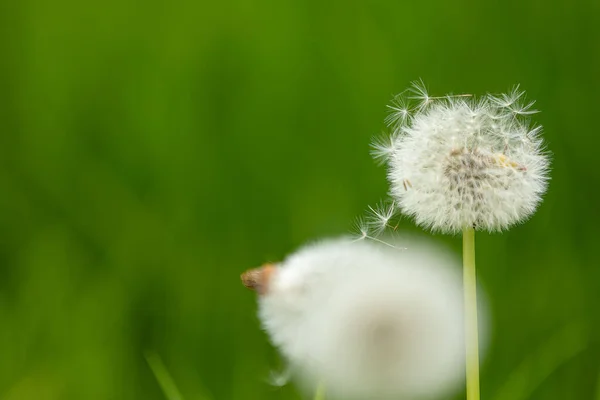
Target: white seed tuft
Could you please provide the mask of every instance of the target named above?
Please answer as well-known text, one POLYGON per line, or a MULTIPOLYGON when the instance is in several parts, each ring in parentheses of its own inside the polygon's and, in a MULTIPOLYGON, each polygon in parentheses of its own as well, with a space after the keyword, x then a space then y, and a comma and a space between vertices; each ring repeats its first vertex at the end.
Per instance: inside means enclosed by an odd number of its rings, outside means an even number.
POLYGON ((461 281, 458 262, 453 256, 428 243, 407 241, 408 249, 402 251, 373 242, 359 241, 344 238, 317 243, 303 248, 278 265, 271 276, 267 291, 259 297, 259 315, 268 334, 290 364, 292 371, 309 390, 322 383, 327 391, 327 398, 363 399, 430 398, 448 394, 462 380, 464 355, 461 281))
POLYGON ((517 85, 507 94, 483 96, 480 100, 468 95, 437 97, 429 96, 422 81, 414 84, 409 99, 417 102, 406 110, 410 117, 402 120, 396 117, 392 120, 397 123, 385 153, 392 196, 403 213, 413 216, 418 224, 436 231, 456 233, 467 227, 490 231, 500 231, 526 219, 533 214, 547 188, 549 160, 540 137, 541 126, 531 127, 526 118, 538 111, 532 109, 534 102, 524 102, 524 94, 517 85))

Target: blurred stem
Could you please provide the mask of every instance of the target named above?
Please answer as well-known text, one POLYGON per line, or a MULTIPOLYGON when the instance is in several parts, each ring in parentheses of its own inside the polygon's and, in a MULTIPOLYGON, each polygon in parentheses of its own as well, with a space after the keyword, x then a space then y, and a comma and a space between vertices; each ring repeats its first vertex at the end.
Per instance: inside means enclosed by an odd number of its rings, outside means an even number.
POLYGON ((466 372, 466 396, 467 400, 480 400, 479 377, 479 358, 477 306, 476 283, 475 250, 475 230, 470 227, 463 230, 463 280, 465 323, 466 372))
POLYGON ((145 355, 147 361, 164 393, 165 397, 169 400, 181 400, 183 399, 174 381, 163 362, 160 356, 156 353, 148 351, 145 355))
POLYGON ((325 388, 323 383, 320 383, 317 388, 315 393, 314 400, 325 400, 325 388))

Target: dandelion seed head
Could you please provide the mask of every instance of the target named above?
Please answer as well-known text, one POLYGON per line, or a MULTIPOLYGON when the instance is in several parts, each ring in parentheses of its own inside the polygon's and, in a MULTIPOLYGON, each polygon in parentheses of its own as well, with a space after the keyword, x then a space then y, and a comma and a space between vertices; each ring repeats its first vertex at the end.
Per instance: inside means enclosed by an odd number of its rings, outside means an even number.
POLYGON ((446 394, 462 381, 464 354, 462 327, 462 299, 459 263, 452 255, 427 242, 412 242, 404 252, 372 241, 354 241, 348 238, 324 241, 304 247, 277 265, 277 272, 272 274, 269 290, 259 297, 259 316, 267 333, 289 363, 298 381, 310 390, 322 382, 328 390, 328 398, 365 399, 418 398, 446 394))
POLYGON ((501 231, 526 219, 534 213, 547 188, 549 163, 540 135, 541 126, 531 126, 528 117, 537 111, 532 109, 534 102, 526 102, 518 86, 506 94, 485 96, 479 99, 469 95, 433 97, 428 94, 423 83, 414 84, 411 98, 417 101, 412 111, 411 118, 394 130, 392 149, 387 159, 390 193, 403 213, 412 216, 419 225, 441 232, 456 233, 467 227, 490 231, 501 231))

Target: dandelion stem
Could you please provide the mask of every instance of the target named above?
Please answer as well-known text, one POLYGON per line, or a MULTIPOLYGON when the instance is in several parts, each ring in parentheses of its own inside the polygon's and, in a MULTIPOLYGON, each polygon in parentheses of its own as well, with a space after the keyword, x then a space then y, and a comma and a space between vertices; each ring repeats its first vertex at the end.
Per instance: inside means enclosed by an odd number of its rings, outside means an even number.
POLYGON ((463 229, 463 279, 465 322, 466 373, 466 396, 467 400, 480 400, 479 377, 479 357, 477 307, 476 282, 475 251, 475 232, 473 228, 469 227, 463 229))
POLYGON ((325 400, 325 387, 323 383, 320 383, 317 387, 314 398, 314 400, 325 400))

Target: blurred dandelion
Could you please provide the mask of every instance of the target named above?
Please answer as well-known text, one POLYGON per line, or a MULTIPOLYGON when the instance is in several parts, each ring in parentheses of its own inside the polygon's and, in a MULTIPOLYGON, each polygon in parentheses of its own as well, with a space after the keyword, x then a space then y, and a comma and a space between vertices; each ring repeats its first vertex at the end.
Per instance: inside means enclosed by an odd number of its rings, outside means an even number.
POLYGON ((372 241, 353 241, 350 237, 319 242, 302 248, 274 266, 270 265, 266 274, 263 267, 243 275, 243 279, 252 276, 264 280, 258 287, 266 288, 259 297, 259 316, 267 333, 289 363, 296 377, 304 387, 316 391, 315 398, 324 399, 326 389, 328 398, 360 399, 429 398, 447 395, 463 377, 464 349, 462 324, 463 316, 460 277, 457 273, 458 262, 452 255, 427 242, 414 242, 404 251, 372 241))

